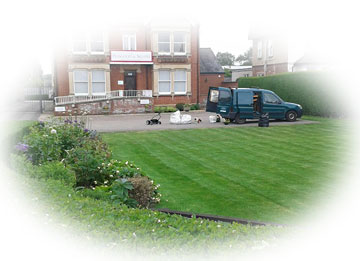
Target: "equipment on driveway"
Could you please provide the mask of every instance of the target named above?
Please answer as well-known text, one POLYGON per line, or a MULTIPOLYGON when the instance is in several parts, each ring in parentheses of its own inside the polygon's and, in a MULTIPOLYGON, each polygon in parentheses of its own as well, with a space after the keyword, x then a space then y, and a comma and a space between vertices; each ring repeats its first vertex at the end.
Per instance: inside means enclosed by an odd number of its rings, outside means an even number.
POLYGON ((187 114, 183 114, 182 116, 179 110, 170 115, 170 123, 173 124, 191 124, 191 115, 187 114))
POLYGON ((154 116, 149 120, 146 121, 146 124, 149 125, 157 124, 161 124, 160 117, 161 119, 161 114, 160 112, 154 116))

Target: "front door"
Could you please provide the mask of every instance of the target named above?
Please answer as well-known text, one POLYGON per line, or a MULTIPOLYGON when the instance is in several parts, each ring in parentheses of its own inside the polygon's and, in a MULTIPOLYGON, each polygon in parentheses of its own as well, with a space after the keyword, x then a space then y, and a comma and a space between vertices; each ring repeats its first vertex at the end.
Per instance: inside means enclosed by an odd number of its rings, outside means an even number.
POLYGON ((125 71, 125 75, 124 88, 126 90, 136 90, 136 71, 125 71))

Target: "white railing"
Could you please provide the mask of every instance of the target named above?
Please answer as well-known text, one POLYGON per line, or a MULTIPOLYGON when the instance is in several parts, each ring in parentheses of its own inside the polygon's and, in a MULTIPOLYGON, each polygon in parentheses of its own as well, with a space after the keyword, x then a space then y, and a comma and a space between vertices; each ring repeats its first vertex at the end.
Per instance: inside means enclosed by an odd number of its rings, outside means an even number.
POLYGON ((103 95, 79 95, 61 96, 55 97, 55 105, 60 105, 71 104, 82 103, 113 99, 130 98, 148 98, 152 97, 152 90, 115 90, 117 91, 112 91, 103 95))

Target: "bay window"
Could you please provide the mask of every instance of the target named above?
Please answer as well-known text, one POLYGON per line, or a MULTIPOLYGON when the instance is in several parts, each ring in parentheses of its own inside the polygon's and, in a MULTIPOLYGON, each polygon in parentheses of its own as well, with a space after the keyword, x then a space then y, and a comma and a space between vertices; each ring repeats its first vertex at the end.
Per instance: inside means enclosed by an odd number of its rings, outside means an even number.
POLYGON ((92 94, 95 95, 104 95, 105 93, 105 71, 103 70, 93 70, 92 73, 92 94))
POLYGON ((73 74, 74 78, 74 91, 75 95, 88 95, 89 91, 88 80, 88 71, 86 70, 74 70, 73 74))
POLYGON ((175 70, 174 77, 174 93, 177 94, 185 94, 186 92, 186 71, 184 70, 175 70))
POLYGON ((170 88, 171 84, 170 71, 168 70, 159 70, 159 78, 158 82, 159 90, 159 94, 170 94, 170 88))

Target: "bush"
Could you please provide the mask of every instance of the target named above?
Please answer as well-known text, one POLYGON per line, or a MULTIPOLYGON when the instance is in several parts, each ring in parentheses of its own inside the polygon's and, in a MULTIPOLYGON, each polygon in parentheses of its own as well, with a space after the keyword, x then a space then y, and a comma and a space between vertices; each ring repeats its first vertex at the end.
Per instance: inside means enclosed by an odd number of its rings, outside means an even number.
POLYGON ((198 104, 193 104, 192 106, 191 104, 190 110, 199 110, 200 109, 200 105, 198 104))
POLYGON ((296 103, 302 105, 304 114, 318 116, 337 116, 343 114, 341 107, 340 100, 330 93, 332 88, 334 90, 338 88, 337 83, 329 73, 323 72, 299 72, 295 73, 288 73, 264 77, 260 77, 238 78, 238 87, 243 88, 247 88, 256 87, 273 91, 285 101, 296 103))
POLYGON ((177 109, 173 107, 169 106, 168 107, 164 106, 155 106, 154 108, 154 112, 156 113, 171 112, 175 112, 177 109))
POLYGON ((61 162, 48 162, 40 167, 38 172, 38 178, 47 180, 48 179, 58 180, 61 181, 65 184, 74 187, 76 183, 75 173, 69 169, 64 166, 61 162))
POLYGON ((183 111, 184 109, 184 103, 180 103, 176 104, 176 109, 180 110, 178 111, 183 111))
POLYGON ((160 194, 158 194, 156 190, 158 187, 154 185, 152 180, 145 176, 136 176, 138 177, 129 178, 128 181, 132 183, 133 189, 129 190, 129 197, 137 201, 138 205, 138 206, 146 208, 149 207, 155 203, 161 202, 160 201, 160 194))
POLYGON ((76 179, 76 186, 82 186, 87 187, 99 185, 103 184, 107 179, 105 174, 101 168, 109 159, 111 155, 107 148, 107 145, 99 139, 90 139, 85 142, 67 152, 68 154, 65 159, 66 165, 70 167, 75 173, 76 179))

